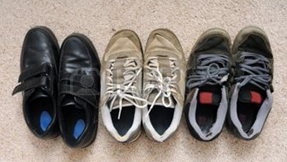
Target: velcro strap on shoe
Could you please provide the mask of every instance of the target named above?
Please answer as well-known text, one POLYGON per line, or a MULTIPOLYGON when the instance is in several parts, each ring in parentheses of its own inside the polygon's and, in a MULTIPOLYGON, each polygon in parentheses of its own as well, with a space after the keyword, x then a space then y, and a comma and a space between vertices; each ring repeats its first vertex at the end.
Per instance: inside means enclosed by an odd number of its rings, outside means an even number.
POLYGON ((72 95, 81 99, 92 105, 93 107, 97 107, 98 103, 97 105, 98 100, 97 99, 97 95, 100 95, 96 91, 90 88, 88 88, 82 87, 76 84, 72 85, 62 85, 60 86, 59 95, 67 94, 72 95))
POLYGON ((50 74, 51 70, 51 67, 47 64, 42 64, 44 65, 37 66, 30 69, 28 69, 22 72, 19 77, 18 82, 22 82, 32 77, 34 77, 41 74, 50 74))
POLYGON ((48 76, 44 76, 40 77, 29 79, 25 81, 17 86, 15 88, 12 93, 12 95, 13 95, 19 92, 29 90, 34 88, 38 88, 42 87, 51 88, 47 86, 49 85, 49 80, 48 76))
POLYGON ((93 89, 93 84, 94 86, 95 82, 92 76, 89 75, 79 74, 63 73, 65 74, 61 74, 61 84, 59 92, 60 96, 62 94, 69 94, 78 97, 87 102, 95 107, 96 107, 98 101, 97 99, 97 95, 101 95, 97 91, 93 89))
POLYGON ((12 95, 13 95, 19 92, 29 90, 35 88, 45 87, 46 90, 49 91, 51 90, 53 83, 53 78, 51 78, 52 74, 51 66, 48 64, 41 64, 43 65, 36 66, 32 68, 30 68, 22 72, 19 77, 18 82, 20 82, 22 83, 17 86, 16 86, 12 93, 12 95))
POLYGON ((71 84, 74 83, 74 84, 78 84, 83 87, 87 87, 87 88, 92 86, 94 83, 94 78, 93 80, 92 76, 80 74, 71 74, 67 73, 65 74, 61 74, 61 82, 67 81, 68 82, 71 84))

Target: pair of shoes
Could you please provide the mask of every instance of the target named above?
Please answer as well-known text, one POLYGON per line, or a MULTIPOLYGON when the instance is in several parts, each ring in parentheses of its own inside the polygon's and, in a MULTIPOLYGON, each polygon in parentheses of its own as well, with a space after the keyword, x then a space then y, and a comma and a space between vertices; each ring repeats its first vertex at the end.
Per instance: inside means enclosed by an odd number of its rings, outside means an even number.
POLYGON ((152 32, 149 37, 145 49, 143 53, 140 40, 136 33, 130 30, 122 30, 116 33, 111 39, 105 51, 102 62, 101 75, 101 91, 102 95, 100 104, 103 121, 106 128, 117 141, 126 143, 134 141, 140 136, 142 123, 146 133, 151 138, 158 142, 162 142, 170 137, 176 130, 180 122, 183 109, 185 85, 185 78, 186 62, 183 50, 178 39, 172 31, 165 29, 157 29, 152 32))
POLYGON ((22 49, 20 65, 21 73, 19 79, 20 84, 14 89, 13 94, 23 91, 23 112, 26 123, 33 134, 40 138, 53 138, 61 134, 65 143, 71 147, 85 147, 92 143, 95 138, 97 128, 100 81, 99 73, 100 69, 100 62, 97 53, 90 40, 85 36, 81 34, 73 34, 65 39, 60 50, 56 37, 52 31, 46 27, 35 27, 28 31, 25 38, 22 49))
POLYGON ((192 135, 199 140, 206 141, 210 141, 219 136, 223 128, 226 118, 228 128, 234 132, 234 134, 243 139, 248 140, 256 138, 261 132, 268 115, 271 109, 273 100, 272 94, 273 90, 272 84, 273 72, 273 57, 269 41, 264 31, 256 27, 251 26, 243 29, 239 32, 234 41, 232 49, 229 35, 224 29, 214 28, 207 31, 198 39, 192 51, 187 66, 186 98, 185 103, 185 115, 187 124, 192 135))

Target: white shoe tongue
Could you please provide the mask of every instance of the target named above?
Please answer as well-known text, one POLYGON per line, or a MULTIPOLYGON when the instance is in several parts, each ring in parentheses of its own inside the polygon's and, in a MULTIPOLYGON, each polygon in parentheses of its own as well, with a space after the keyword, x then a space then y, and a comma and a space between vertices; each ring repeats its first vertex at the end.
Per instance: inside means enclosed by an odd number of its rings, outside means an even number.
MULTIPOLYGON (((128 101, 124 99, 122 101, 122 105, 121 106, 122 108, 126 107, 135 106, 133 104, 128 101)), ((116 99, 112 106, 113 108, 111 109, 118 109, 120 106, 120 102, 119 101, 121 100, 117 99, 116 99)))
MULTIPOLYGON (((157 90, 156 92, 153 92, 149 95, 148 100, 150 106, 154 101, 156 97, 158 94, 157 90)), ((165 106, 162 100, 163 96, 162 98, 163 95, 162 95, 160 96, 159 96, 155 102, 155 104, 153 105, 158 106, 165 106)), ((175 108, 176 101, 175 100, 171 95, 170 99, 171 97, 171 106, 168 108, 175 108)), ((164 103, 169 104, 170 101, 169 100, 166 96, 165 98, 164 98, 166 102, 164 103)))

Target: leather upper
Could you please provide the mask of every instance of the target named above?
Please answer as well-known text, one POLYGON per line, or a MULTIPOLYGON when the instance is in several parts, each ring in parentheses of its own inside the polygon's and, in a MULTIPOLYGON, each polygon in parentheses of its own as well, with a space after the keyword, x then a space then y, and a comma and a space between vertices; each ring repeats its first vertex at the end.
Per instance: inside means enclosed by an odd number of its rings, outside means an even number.
POLYGON ((59 107, 60 127, 63 139, 64 139, 65 143, 72 147, 85 147, 89 145, 95 138, 96 133, 97 129, 98 113, 98 105, 100 93, 100 62, 97 53, 90 40, 85 36, 81 34, 73 34, 66 38, 62 45, 61 50, 59 74, 59 107), (70 131, 73 123, 66 122, 66 120, 72 120, 77 117, 77 113, 66 115, 77 111, 67 107, 71 105, 79 109, 79 112, 84 114, 82 118, 85 118, 85 129, 82 134, 78 139, 73 139, 72 135, 70 131))
POLYGON ((20 64, 21 73, 18 81, 22 83, 14 89, 13 94, 18 92, 23 91, 23 113, 27 124, 31 131, 37 136, 41 138, 50 138, 55 137, 58 133, 57 115, 56 111, 57 103, 56 99, 57 97, 57 78, 58 56, 59 50, 58 43, 54 35, 48 28, 44 27, 35 27, 28 31, 25 38, 22 49, 20 64), (38 100, 45 100, 51 103, 51 107, 47 108, 51 113, 51 122, 48 127, 45 131, 41 130, 39 126, 38 121, 36 121, 37 115, 33 113, 33 104, 30 104, 38 100))

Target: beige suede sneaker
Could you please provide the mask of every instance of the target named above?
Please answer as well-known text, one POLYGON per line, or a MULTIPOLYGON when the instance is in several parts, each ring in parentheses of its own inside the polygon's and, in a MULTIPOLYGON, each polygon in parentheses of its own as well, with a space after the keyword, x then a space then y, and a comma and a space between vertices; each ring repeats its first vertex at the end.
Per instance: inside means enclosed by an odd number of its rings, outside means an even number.
POLYGON ((136 33, 130 30, 121 30, 112 37, 107 47, 103 58, 101 70, 101 111, 104 124, 107 129, 116 140, 120 142, 131 142, 135 140, 139 137, 141 128, 141 120, 142 112, 141 108, 143 108, 147 105, 146 100, 142 99, 142 65, 143 61, 141 43, 136 33))
POLYGON ((179 124, 182 115, 184 98, 185 88, 186 62, 183 50, 178 39, 174 33, 167 29, 157 29, 151 33, 148 39, 144 55, 144 73, 143 98, 147 100, 148 104, 143 110, 143 125, 148 136, 153 139, 159 142, 162 142, 170 137, 176 130, 179 124))

